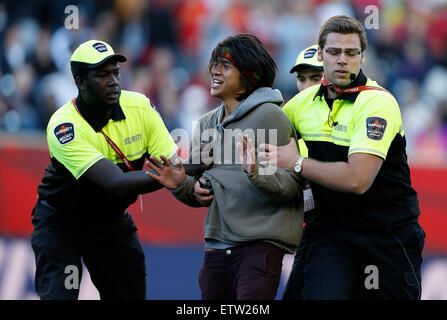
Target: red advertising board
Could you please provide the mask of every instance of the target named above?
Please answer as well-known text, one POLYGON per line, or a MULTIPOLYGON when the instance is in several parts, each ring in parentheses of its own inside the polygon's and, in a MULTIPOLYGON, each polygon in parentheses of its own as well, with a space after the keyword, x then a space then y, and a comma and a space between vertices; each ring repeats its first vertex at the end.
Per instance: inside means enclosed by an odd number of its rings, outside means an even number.
MULTIPOLYGON (((6 236, 29 236, 32 230, 31 219, 30 215, 37 196, 36 189, 50 158, 44 142, 28 145, 12 140, 8 143, 0 146, 0 234, 6 236)), ((203 243, 203 220, 207 210, 203 208, 191 208, 180 203, 167 190, 161 190, 154 193, 143 196, 143 209, 141 213, 139 201, 132 205, 130 210, 139 229, 139 236, 143 242, 164 245, 191 245, 203 243)), ((447 253, 447 234, 443 231, 447 224, 447 187, 445 181, 447 181, 447 169, 443 168, 436 169, 412 167, 412 182, 418 193, 421 211, 420 221, 427 234, 425 252, 440 253, 447 253)))

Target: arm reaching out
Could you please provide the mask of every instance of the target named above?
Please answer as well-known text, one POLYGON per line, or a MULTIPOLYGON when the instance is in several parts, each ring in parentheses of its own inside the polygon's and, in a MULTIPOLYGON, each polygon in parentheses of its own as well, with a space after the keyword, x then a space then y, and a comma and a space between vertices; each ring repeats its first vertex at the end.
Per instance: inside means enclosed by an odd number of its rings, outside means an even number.
MULTIPOLYGON (((178 189, 185 183, 187 179, 184 167, 179 159, 175 159, 175 163, 179 167, 172 165, 171 161, 162 156, 160 156, 164 163, 159 162, 155 157, 151 156, 152 164, 149 160, 145 163, 155 172, 146 171, 147 175, 171 191, 174 191, 178 189)), ((214 195, 210 195, 210 191, 200 187, 199 181, 195 181, 193 189, 193 195, 197 203, 195 204, 187 202, 188 205, 197 206, 197 205, 207 207, 209 206, 214 198, 214 195)), ((194 179, 191 176, 190 179, 194 179)))
POLYGON ((131 195, 143 194, 158 190, 163 187, 155 180, 147 176, 143 170, 133 171, 124 173, 118 166, 111 161, 105 158, 100 160, 91 167, 80 177, 79 181, 87 181, 96 185, 106 190, 117 197, 127 197, 131 195))
POLYGON ((163 164, 159 161, 153 156, 150 157, 151 161, 147 161, 146 164, 157 174, 155 174, 150 171, 146 171, 146 174, 153 179, 157 181, 162 185, 168 189, 173 190, 177 189, 186 179, 186 173, 181 161, 177 160, 175 164, 178 166, 173 166, 169 159, 168 159, 162 155, 159 157, 163 160, 163 164))
MULTIPOLYGON (((322 162, 307 157, 302 164, 303 168, 301 175, 305 178, 333 190, 358 194, 363 194, 369 189, 377 175, 383 162, 383 159, 375 155, 363 153, 353 153, 348 158, 348 162, 338 161, 340 162, 322 162)), ((261 164, 267 164, 293 170, 294 166, 300 155, 293 137, 289 144, 284 146, 275 146, 268 144, 260 144, 261 151, 259 156, 268 159, 261 164)))

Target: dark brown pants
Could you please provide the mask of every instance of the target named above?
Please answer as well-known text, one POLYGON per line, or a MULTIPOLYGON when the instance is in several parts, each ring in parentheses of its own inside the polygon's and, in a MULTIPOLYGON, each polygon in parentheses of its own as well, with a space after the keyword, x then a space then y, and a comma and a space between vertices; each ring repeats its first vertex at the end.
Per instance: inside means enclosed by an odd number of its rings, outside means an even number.
POLYGON ((262 241, 258 241, 232 247, 228 249, 218 249, 210 251, 205 251, 204 261, 199 274, 199 283, 201 290, 203 300, 273 300, 276 295, 280 280, 282 266, 282 262, 285 251, 275 245, 262 241))

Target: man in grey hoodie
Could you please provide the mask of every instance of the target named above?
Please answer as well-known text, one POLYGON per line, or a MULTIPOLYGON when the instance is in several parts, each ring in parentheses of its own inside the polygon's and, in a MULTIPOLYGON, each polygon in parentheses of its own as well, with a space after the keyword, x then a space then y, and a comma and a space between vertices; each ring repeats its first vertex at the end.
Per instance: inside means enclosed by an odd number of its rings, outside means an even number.
POLYGON ((300 241, 303 221, 302 180, 289 170, 258 165, 255 147, 266 141, 279 145, 286 145, 295 134, 292 124, 280 107, 283 101, 281 93, 271 88, 276 74, 276 65, 259 39, 249 34, 239 34, 227 38, 218 44, 212 54, 209 65, 211 77, 211 95, 223 101, 219 107, 202 116, 194 133, 190 161, 205 162, 209 160, 210 168, 204 171, 199 183, 198 177, 187 176, 180 187, 172 183, 172 176, 184 174, 182 166, 173 166, 164 158, 164 165, 152 157, 154 164, 147 163, 156 172, 148 174, 169 189, 178 200, 193 207, 210 206, 204 222, 205 241, 205 258, 199 276, 199 283, 202 293, 202 299, 274 299, 279 285, 284 253, 293 253, 300 241), (203 187, 203 182, 207 182, 212 192, 203 187), (244 147, 234 148, 242 141, 244 147))

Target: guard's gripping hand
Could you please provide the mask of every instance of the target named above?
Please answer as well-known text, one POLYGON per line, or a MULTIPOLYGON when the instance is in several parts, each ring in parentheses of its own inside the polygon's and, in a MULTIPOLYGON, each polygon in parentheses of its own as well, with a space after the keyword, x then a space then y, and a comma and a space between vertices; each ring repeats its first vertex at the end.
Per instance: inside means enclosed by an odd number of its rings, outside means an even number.
POLYGON ((146 161, 146 165, 147 165, 157 174, 155 174, 150 171, 146 171, 147 175, 156 180, 162 185, 168 189, 173 190, 177 189, 186 179, 186 175, 185 170, 182 164, 178 159, 174 166, 165 156, 161 155, 160 157, 163 161, 163 163, 153 156, 150 157, 151 161, 146 161))
POLYGON ((281 146, 276 146, 269 144, 262 143, 259 147, 259 157, 266 159, 266 160, 259 162, 264 165, 269 165, 280 168, 284 168, 293 170, 295 164, 300 155, 296 141, 293 137, 292 137, 287 145, 281 146))

